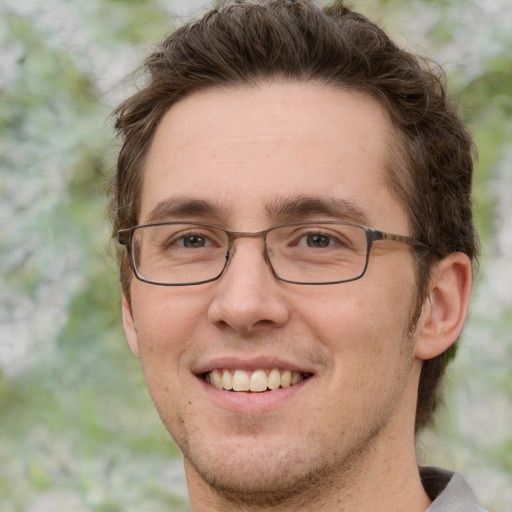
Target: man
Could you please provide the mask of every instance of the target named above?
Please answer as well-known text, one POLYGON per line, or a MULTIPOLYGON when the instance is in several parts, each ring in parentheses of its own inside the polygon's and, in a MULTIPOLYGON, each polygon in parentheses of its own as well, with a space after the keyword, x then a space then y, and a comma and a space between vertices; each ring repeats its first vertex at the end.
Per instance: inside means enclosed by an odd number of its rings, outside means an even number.
POLYGON ((148 84, 118 108, 116 125, 123 139, 113 191, 112 213, 117 240, 128 249, 120 257, 123 321, 128 343, 140 360, 150 392, 162 420, 183 453, 192 511, 314 511, 478 511, 475 498, 462 476, 434 468, 417 469, 414 436, 432 420, 445 367, 465 319, 477 242, 471 213, 472 141, 434 70, 393 44, 377 26, 338 3, 322 10, 310 0, 229 2, 173 33, 147 61, 148 84))

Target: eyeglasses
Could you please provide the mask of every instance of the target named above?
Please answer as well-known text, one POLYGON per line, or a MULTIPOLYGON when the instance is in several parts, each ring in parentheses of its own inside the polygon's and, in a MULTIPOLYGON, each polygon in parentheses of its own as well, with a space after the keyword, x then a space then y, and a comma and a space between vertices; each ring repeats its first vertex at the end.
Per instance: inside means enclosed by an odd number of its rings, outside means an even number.
POLYGON ((171 222, 142 225, 118 231, 117 236, 118 243, 126 247, 133 272, 138 279, 147 283, 166 286, 196 285, 214 281, 222 275, 233 253, 234 242, 239 238, 262 238, 264 248, 263 255, 277 279, 290 283, 314 285, 342 283, 360 279, 367 269, 370 251, 375 241, 388 240, 421 248, 431 249, 428 245, 409 237, 386 233, 363 226, 343 222, 326 221, 282 224, 259 232, 233 232, 216 225, 192 222, 171 222))

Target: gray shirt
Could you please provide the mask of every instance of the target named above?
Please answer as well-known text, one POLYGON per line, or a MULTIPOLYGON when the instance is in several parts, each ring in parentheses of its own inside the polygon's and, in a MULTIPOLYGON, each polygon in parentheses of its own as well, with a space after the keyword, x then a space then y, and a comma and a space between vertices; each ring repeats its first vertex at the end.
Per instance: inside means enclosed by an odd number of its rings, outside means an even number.
POLYGON ((471 488, 462 475, 436 467, 422 467, 420 473, 422 483, 426 492, 433 501, 427 512, 485 512, 478 504, 477 500, 471 488))

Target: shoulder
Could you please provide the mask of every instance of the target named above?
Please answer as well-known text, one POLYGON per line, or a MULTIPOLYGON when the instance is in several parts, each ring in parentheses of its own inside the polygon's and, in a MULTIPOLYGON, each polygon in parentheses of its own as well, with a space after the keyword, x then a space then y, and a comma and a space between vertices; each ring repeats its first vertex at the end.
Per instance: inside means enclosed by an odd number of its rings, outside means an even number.
POLYGON ((424 467, 420 469, 420 476, 426 492, 433 501, 427 512, 486 512, 479 505, 475 495, 469 484, 461 474, 436 467, 424 467))

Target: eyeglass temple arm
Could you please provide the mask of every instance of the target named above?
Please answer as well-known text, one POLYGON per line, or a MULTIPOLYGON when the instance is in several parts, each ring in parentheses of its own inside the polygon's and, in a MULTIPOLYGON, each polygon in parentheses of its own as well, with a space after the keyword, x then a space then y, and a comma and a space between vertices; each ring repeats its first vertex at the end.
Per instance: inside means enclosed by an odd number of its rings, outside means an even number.
POLYGON ((383 232, 375 230, 372 230, 372 241, 384 240, 388 240, 397 242, 413 246, 431 249, 430 246, 420 241, 407 236, 399 235, 388 233, 383 232))

